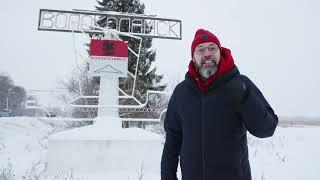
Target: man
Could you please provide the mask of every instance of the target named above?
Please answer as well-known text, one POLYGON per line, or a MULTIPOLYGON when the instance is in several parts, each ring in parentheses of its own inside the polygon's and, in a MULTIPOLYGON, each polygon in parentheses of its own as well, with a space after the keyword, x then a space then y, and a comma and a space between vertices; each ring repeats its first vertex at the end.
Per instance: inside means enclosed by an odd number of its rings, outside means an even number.
POLYGON ((182 180, 251 180, 250 164, 248 159, 247 130, 255 136, 262 138, 272 136, 278 123, 278 119, 273 110, 259 90, 249 78, 240 74, 238 69, 235 65, 230 50, 221 46, 217 37, 207 30, 199 29, 196 33, 191 48, 191 53, 192 59, 189 65, 189 70, 186 74, 185 80, 178 84, 173 93, 170 99, 164 123, 164 127, 166 132, 166 138, 161 163, 161 180, 177 180, 176 174, 179 156, 182 176, 182 180))

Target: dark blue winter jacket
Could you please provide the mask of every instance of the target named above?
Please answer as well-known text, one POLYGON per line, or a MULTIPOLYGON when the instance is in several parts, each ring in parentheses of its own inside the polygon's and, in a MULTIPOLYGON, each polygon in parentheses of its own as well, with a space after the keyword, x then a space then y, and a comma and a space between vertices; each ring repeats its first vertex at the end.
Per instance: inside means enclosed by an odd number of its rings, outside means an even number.
POLYGON ((180 156, 180 163, 182 175, 182 180, 251 180, 250 164, 248 159, 247 130, 255 136, 262 138, 272 136, 278 123, 278 119, 273 110, 265 99, 260 91, 248 77, 239 74, 236 65, 231 71, 218 77, 214 84, 209 87, 208 91, 203 95, 194 80, 188 72, 184 81, 177 85, 170 99, 164 124, 166 135, 166 139, 163 151, 161 163, 161 180, 177 180, 176 174, 179 158, 180 156), (233 95, 228 84, 233 81, 238 81, 243 83, 245 87, 245 92, 239 104, 235 103, 232 99, 233 95))

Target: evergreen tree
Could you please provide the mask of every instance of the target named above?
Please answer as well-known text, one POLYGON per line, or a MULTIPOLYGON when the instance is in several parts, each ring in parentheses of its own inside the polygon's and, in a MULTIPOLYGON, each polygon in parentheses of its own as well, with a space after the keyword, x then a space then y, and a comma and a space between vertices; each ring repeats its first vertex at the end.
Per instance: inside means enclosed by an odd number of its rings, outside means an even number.
MULTIPOLYGON (((152 38, 144 37, 142 39, 142 47, 140 52, 140 56, 137 75, 136 84, 134 95, 140 102, 146 102, 146 93, 148 89, 151 90, 163 91, 166 87, 166 85, 160 83, 164 76, 156 73, 157 67, 152 67, 152 63, 156 60, 156 52, 151 49, 152 43, 152 38)), ((144 14, 145 5, 138 0, 104 0, 102 1, 98 1, 99 6, 95 8, 99 11, 114 11, 119 12, 140 14, 144 14)), ((125 91, 126 93, 131 94, 133 82, 133 78, 120 78, 119 84, 121 89, 125 91)), ((131 53, 129 54, 128 70, 134 75, 136 67, 136 62, 137 58, 131 53)), ((124 40, 129 42, 129 47, 138 53, 139 45, 139 40, 133 39, 134 38, 120 37, 124 40)), ((122 117, 138 117, 151 118, 156 116, 151 113, 131 113, 122 117)), ((102 19, 97 23, 103 27, 108 26, 112 28, 114 25, 110 22, 106 22, 106 19, 102 19)), ((129 24, 121 24, 121 28, 123 28, 119 30, 125 32, 129 31, 129 24)), ((120 99, 120 104, 133 104, 135 103, 127 99, 120 99)), ((156 105, 156 102, 149 102, 147 106, 148 107, 156 105)), ((128 23, 128 21, 124 21, 123 23, 128 23)), ((123 109, 120 109, 120 113, 123 109)), ((147 28, 151 29, 152 27, 147 28)), ((160 98, 159 96, 156 97, 160 98)))
MULTIPOLYGON (((153 90, 162 91, 166 88, 166 84, 160 84, 164 76, 157 74, 157 67, 151 67, 156 58, 156 52, 151 49, 152 43, 152 38, 142 37, 142 46, 140 52, 139 64, 138 66, 136 83, 134 95, 139 101, 144 103, 146 100, 146 94, 147 90, 153 90)), ((104 0, 96 2, 99 4, 95 7, 99 11, 111 11, 127 13, 144 14, 145 5, 138 0, 104 0)), ((100 82, 98 77, 92 78, 87 78, 88 68, 84 68, 79 76, 82 78, 74 77, 67 82, 61 84, 68 89, 69 93, 75 96, 80 95, 77 80, 80 79, 84 96, 85 95, 98 95, 97 88, 100 82)), ((120 109, 120 116, 125 117, 142 118, 159 118, 159 113, 140 113, 133 112, 128 109, 120 109), (131 113, 125 113, 129 111, 131 113)), ((119 85, 121 89, 129 95, 132 93, 134 79, 129 76, 126 78, 119 78, 119 85)), ((79 117, 91 117, 97 114, 96 110, 89 110, 86 108, 79 108, 74 110, 73 115, 79 117), (89 116, 85 114, 89 112, 89 116)), ((128 71, 133 74, 135 74, 137 58, 129 50, 128 65, 128 71)), ((121 39, 129 42, 129 47, 137 53, 139 49, 139 45, 140 41, 136 39, 123 36, 120 36, 121 39)), ((105 18, 102 17, 98 22, 99 26, 104 27, 108 26, 112 28, 116 25, 111 22, 106 22, 105 18)), ((155 101, 151 101, 147 104, 147 108, 161 104, 164 107, 158 100, 162 100, 159 95, 152 98, 155 101)), ((132 105, 137 103, 132 100, 127 99, 120 99, 119 103, 123 105, 132 105)), ((128 21, 123 21, 120 31, 127 32, 129 27, 128 21)), ((96 102, 85 102, 89 104, 96 104, 96 102)), ((86 104, 80 101, 75 104, 86 104)), ((150 32, 152 27, 147 27, 150 32)), ((130 125, 126 124, 123 126, 127 127, 130 125)), ((120 91, 118 95, 123 95, 120 91)))
MULTIPOLYGON (((153 90, 157 90, 161 91, 165 89, 166 85, 159 85, 163 77, 163 75, 156 74, 156 66, 150 69, 152 64, 155 60, 156 56, 156 52, 151 49, 152 43, 152 38, 142 37, 142 46, 140 54, 140 59, 138 68, 137 79, 137 91, 135 95, 139 100, 143 101, 145 97, 147 89, 153 90)), ((112 11, 128 13, 142 14, 144 13, 145 5, 138 0, 104 0, 97 3, 101 6, 96 8, 100 11, 112 11)), ((133 54, 129 53, 129 61, 128 65, 129 71, 134 74, 136 67, 136 58, 133 54)), ((135 39, 131 38, 122 37, 123 40, 129 41, 129 47, 137 52, 139 47, 139 41, 135 39)), ((102 19, 98 22, 99 25, 105 27, 108 23, 111 27, 110 23, 106 22, 106 19, 102 19)), ((123 84, 124 79, 120 79, 120 84, 123 89, 127 89, 131 85, 125 84, 127 85, 123 84)), ((127 25, 121 25, 121 31, 127 31, 129 26, 127 25)), ((128 20, 123 22, 128 24, 128 20)))
POLYGON ((26 100, 26 92, 24 88, 19 86, 15 86, 13 81, 9 75, 2 73, 0 73, 0 110, 7 109, 7 108, 12 111, 13 115, 22 115, 24 107, 24 104, 26 100))

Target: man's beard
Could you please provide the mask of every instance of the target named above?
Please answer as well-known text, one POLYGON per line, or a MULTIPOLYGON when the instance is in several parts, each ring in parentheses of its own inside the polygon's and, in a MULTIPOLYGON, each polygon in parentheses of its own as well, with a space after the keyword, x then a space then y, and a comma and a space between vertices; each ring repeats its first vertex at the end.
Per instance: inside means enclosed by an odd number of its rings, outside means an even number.
POLYGON ((211 61, 215 64, 214 67, 209 69, 210 68, 204 67, 203 68, 203 63, 204 65, 206 60, 207 61, 206 59, 202 60, 202 64, 199 66, 196 62, 195 64, 198 71, 202 79, 204 80, 208 78, 216 73, 218 69, 218 65, 214 59, 213 58, 209 58, 207 59, 211 61))
POLYGON ((202 77, 206 79, 213 75, 217 72, 218 68, 219 67, 215 66, 211 69, 203 68, 199 68, 199 73, 201 76, 202 77))

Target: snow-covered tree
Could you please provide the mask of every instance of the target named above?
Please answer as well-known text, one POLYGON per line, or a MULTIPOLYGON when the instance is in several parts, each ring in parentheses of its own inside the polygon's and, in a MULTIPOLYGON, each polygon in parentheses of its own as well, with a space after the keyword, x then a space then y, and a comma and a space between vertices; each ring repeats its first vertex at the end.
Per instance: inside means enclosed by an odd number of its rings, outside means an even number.
MULTIPOLYGON (((146 102, 146 94, 147 90, 157 90, 161 91, 166 88, 166 84, 162 83, 163 75, 157 73, 157 68, 151 64, 156 61, 156 51, 151 48, 152 44, 152 38, 143 37, 137 73, 136 85, 135 87, 134 96, 141 102, 146 102)), ((112 11, 128 13, 142 14, 144 13, 145 5, 138 0, 103 0, 98 2, 98 6, 95 7, 99 11, 112 11)), ((71 93, 79 95, 79 91, 77 79, 79 79, 82 87, 82 93, 85 95, 98 95, 99 83, 100 83, 99 78, 87 78, 88 68, 84 68, 81 73, 80 77, 70 79, 69 82, 65 82, 64 85, 71 93)), ((128 94, 131 94, 133 87, 133 78, 129 77, 127 78, 119 78, 119 87, 128 94)), ((126 109, 120 109, 120 115, 123 117, 138 117, 151 118, 155 116, 153 113, 137 113, 133 112, 127 113, 126 109)), ((128 70, 133 74, 135 74, 137 58, 129 51, 128 70)), ((139 40, 122 36, 121 39, 129 42, 129 47, 138 53, 139 45, 139 40)), ((74 115, 84 117, 86 113, 90 113, 91 117, 97 115, 96 110, 90 110, 86 108, 77 109, 79 110, 75 110, 74 115)), ((98 22, 98 26, 105 27, 108 25, 110 27, 114 26, 104 18, 101 18, 98 22)), ((127 99, 120 99, 119 103, 123 105, 136 104, 133 100, 127 99)), ((121 31, 125 31, 130 26, 127 24, 121 26, 121 31)), ((146 106, 148 107, 152 106, 156 102, 151 102, 146 106)), ((79 101, 80 105, 85 103, 79 101)), ((96 103, 98 102, 92 102, 89 104, 96 103)), ((159 96, 155 96, 159 98, 162 98, 159 96)), ((152 27, 148 27, 150 30, 152 27)), ((119 91, 120 96, 122 95, 119 91)))
MULTIPOLYGON (((139 100, 143 101, 145 97, 147 89, 154 90, 164 90, 167 86, 161 83, 163 76, 156 73, 157 67, 152 67, 152 63, 156 60, 156 51, 151 49, 152 43, 152 38, 148 38, 144 37, 142 41, 142 47, 140 55, 140 60, 138 68, 137 87, 137 92, 136 90, 135 95, 139 100)), ((128 13, 142 14, 144 13, 145 5, 138 0, 104 0, 102 1, 98 1, 99 6, 95 7, 100 11, 112 11, 128 13)), ((131 53, 129 53, 129 62, 128 66, 131 73, 134 73, 136 68, 136 57, 131 53)), ((139 41, 134 39, 122 37, 122 39, 129 41, 129 47, 137 52, 139 47, 139 41)), ((127 90, 132 86, 132 82, 131 82, 129 77, 125 79, 120 79, 120 85, 122 89, 127 90)), ((105 27, 107 25, 112 26, 113 25, 107 22, 106 23, 106 19, 101 19, 98 24, 105 27)), ((121 32, 129 28, 127 24, 125 25, 121 25, 121 32)), ((127 21, 123 23, 128 23, 127 21)))
MULTIPOLYGON (((87 96, 98 96, 99 84, 99 80, 101 80, 97 77, 90 77, 88 74, 88 67, 86 63, 84 66, 79 69, 75 69, 70 78, 66 80, 60 82, 60 84, 63 88, 67 89, 68 94, 66 95, 61 96, 60 99, 65 102, 68 102, 73 99, 80 96, 80 95, 87 96)), ((71 111, 72 117, 79 118, 95 118, 97 115, 97 108, 83 108, 85 107, 79 108, 77 108, 79 107, 71 109, 71 111)), ((74 103, 74 104, 83 105, 96 105, 97 103, 97 99, 81 99, 75 102, 74 103)))
MULTIPOLYGON (((152 44, 152 38, 144 37, 142 39, 142 46, 140 54, 140 59, 138 67, 138 70, 134 95, 139 101, 144 102, 146 101, 146 94, 147 90, 156 90, 161 91, 166 88, 166 84, 161 83, 164 75, 157 74, 157 68, 151 65, 156 61, 156 51, 151 48, 152 44)), ((144 14, 145 5, 138 0, 104 0, 98 1, 98 5, 100 5, 95 7, 99 11, 111 11, 127 13, 144 14)), ((131 94, 133 83, 133 78, 120 78, 119 84, 121 89, 125 91, 126 93, 131 94)), ((123 114, 121 112, 126 112, 126 109, 120 109, 120 114, 124 117, 135 117, 152 118, 156 115, 154 113, 146 112, 143 113, 139 112, 134 112, 123 114)), ((137 58, 131 53, 129 53, 128 71, 134 74, 136 67, 136 62, 137 58)), ((124 40, 129 42, 129 47, 137 53, 139 46, 139 41, 133 38, 121 37, 124 40)), ((108 20, 103 18, 97 23, 101 26, 104 27, 108 26, 112 28, 114 25, 110 22, 105 22, 108 20)), ((120 104, 135 104, 134 102, 127 99, 120 99, 120 104)), ((128 21, 126 21, 127 24, 121 25, 120 31, 129 31, 128 21)), ((147 108, 156 104, 155 102, 148 102, 147 108)), ((158 101, 163 97, 155 96, 158 101)), ((149 30, 153 27, 148 27, 149 30)))
POLYGON ((9 75, 2 73, 0 73, 0 110, 8 108, 10 110, 11 110, 14 115, 21 115, 24 108, 24 104, 26 100, 26 92, 24 88, 19 86, 14 85, 14 82, 9 75))

